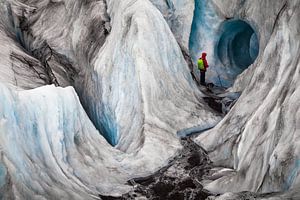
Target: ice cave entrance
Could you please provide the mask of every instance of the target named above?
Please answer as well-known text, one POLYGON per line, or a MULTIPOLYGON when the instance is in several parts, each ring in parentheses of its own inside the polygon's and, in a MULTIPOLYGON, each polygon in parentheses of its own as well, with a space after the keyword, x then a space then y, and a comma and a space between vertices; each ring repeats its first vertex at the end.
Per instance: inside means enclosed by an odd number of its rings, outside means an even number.
POLYGON ((216 45, 216 52, 221 62, 230 74, 231 78, 234 79, 254 62, 258 55, 259 51, 259 44, 257 35, 253 28, 246 22, 242 20, 238 20, 228 20, 222 23, 220 29, 219 36, 220 36, 219 40, 216 45))

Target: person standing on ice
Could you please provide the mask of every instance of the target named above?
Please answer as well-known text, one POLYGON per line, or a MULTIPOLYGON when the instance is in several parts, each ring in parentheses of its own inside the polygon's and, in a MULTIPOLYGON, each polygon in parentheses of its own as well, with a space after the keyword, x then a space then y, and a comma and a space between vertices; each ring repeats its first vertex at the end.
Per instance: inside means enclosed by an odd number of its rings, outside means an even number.
POLYGON ((206 85, 205 80, 205 75, 206 71, 209 66, 207 61, 206 58, 207 54, 204 52, 203 52, 201 57, 198 60, 198 68, 200 71, 200 84, 205 86, 206 85))

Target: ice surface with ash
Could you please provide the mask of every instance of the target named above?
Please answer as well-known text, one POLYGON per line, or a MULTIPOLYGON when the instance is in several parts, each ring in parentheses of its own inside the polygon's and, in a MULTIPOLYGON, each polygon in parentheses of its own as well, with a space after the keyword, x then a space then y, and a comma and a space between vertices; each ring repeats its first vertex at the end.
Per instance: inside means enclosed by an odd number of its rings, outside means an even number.
POLYGON ((299 114, 299 46, 299 22, 300 14, 298 1, 207 0, 203 1, 155 0, 93 0, 89 1, 71 0, 50 1, 18 0, 1 0, 0 5, 0 142, 0 199, 98 199, 98 194, 119 195, 131 189, 126 182, 130 179, 151 174, 166 164, 182 148, 178 137, 211 128, 219 122, 216 127, 199 135, 195 140, 207 150, 214 164, 228 168, 214 171, 213 180, 206 181, 206 188, 217 193, 248 191, 255 192, 286 192, 279 195, 290 198, 296 195, 300 183, 299 114), (228 94, 241 94, 240 98, 224 119, 206 105, 203 95, 190 75, 191 62, 186 59, 190 56, 195 63, 202 51, 207 51, 210 67, 207 73, 209 81, 222 86, 234 86, 228 90, 228 94))

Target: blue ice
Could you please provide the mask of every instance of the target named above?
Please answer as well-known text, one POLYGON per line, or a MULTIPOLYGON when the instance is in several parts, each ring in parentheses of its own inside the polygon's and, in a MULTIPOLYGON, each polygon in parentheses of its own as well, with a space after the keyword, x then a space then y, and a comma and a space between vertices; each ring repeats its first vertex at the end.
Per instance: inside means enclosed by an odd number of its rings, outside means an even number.
MULTIPOLYGON (((247 22, 237 19, 226 20, 221 16, 219 16, 211 2, 206 0, 196 0, 195 3, 194 17, 191 32, 189 46, 191 56, 195 64, 201 53, 204 51, 208 53, 208 60, 210 67, 207 73, 207 81, 220 86, 229 87, 233 84, 236 77, 251 65, 255 60, 259 52, 259 41, 255 31, 247 22)), ((197 71, 196 68, 193 70, 197 71)))

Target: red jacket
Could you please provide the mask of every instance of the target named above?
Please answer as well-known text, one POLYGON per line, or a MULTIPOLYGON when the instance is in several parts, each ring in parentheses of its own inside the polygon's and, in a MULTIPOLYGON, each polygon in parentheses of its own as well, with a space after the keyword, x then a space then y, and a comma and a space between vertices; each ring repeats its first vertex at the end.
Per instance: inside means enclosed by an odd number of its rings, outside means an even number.
POLYGON ((203 61, 205 69, 205 70, 209 67, 208 63, 206 59, 206 55, 208 55, 206 53, 202 53, 202 57, 201 57, 203 61))

